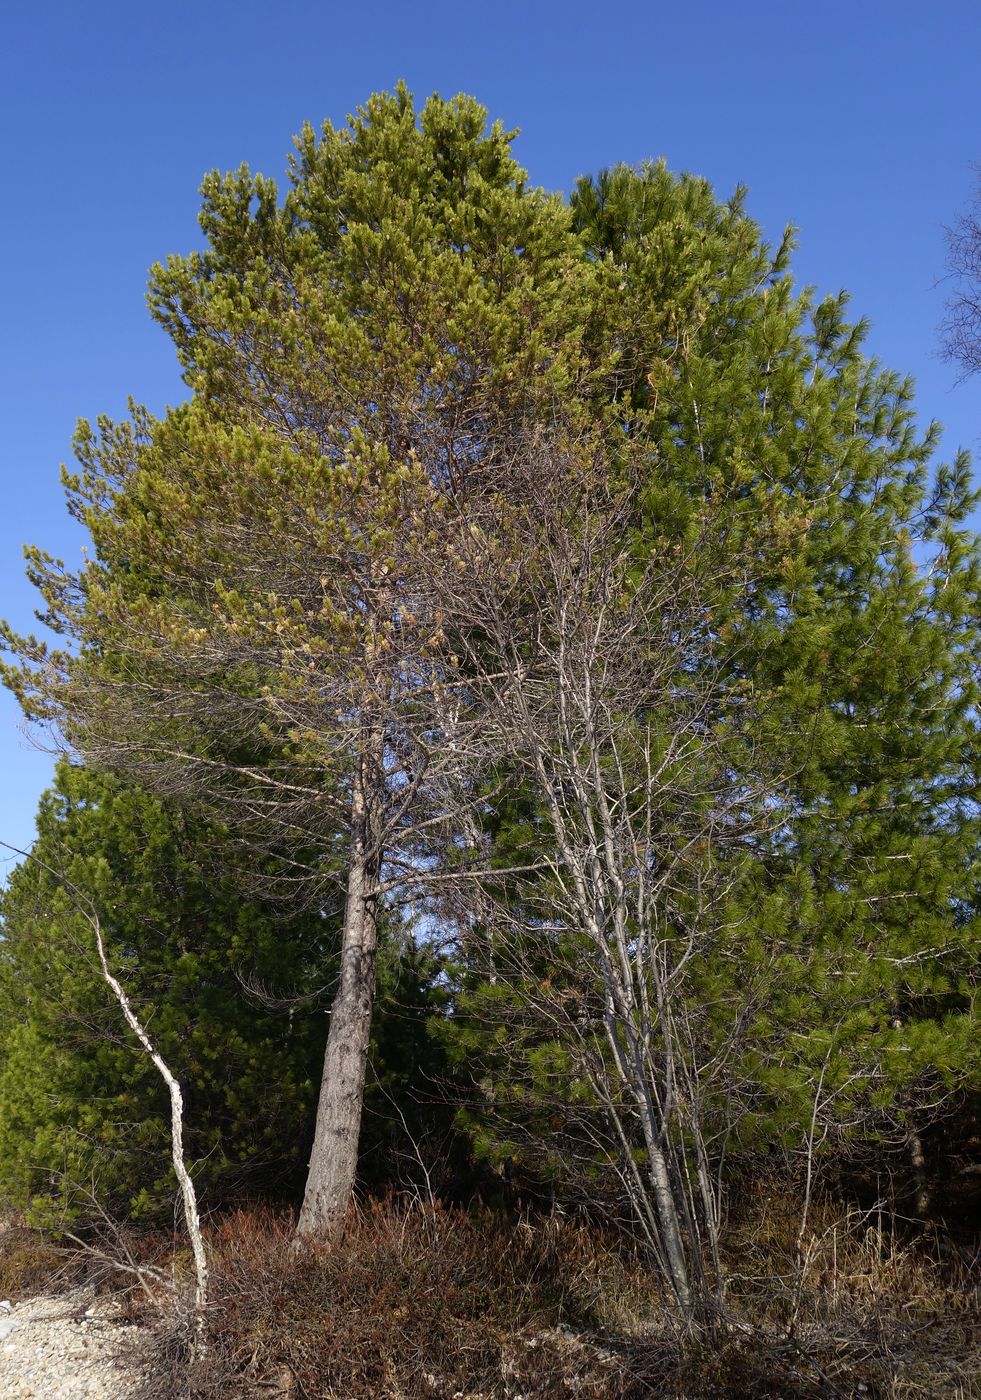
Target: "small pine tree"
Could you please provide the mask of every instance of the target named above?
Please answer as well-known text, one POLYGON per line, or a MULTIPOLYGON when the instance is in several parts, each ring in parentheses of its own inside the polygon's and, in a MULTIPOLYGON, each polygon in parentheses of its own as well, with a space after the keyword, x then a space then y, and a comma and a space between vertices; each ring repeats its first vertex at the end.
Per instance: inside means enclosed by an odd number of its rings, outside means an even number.
POLYGON ((61 880, 69 880, 99 911, 111 964, 182 1085, 186 1104, 188 1148, 204 1198, 215 1201, 260 1191, 278 1194, 294 1191, 307 1151, 319 1053, 320 1016, 302 1001, 297 1015, 271 1011, 243 992, 243 983, 291 998, 314 990, 337 956, 337 921, 308 915, 290 917, 255 900, 243 900, 232 879, 213 865, 221 833, 139 789, 62 762, 39 810, 33 857, 17 868, 2 896, 0 958, 0 1198, 50 1220, 87 1214, 95 1209, 152 1216, 168 1212, 174 1185, 166 1168, 168 1111, 159 1077, 128 1032, 100 973, 90 932, 61 880))

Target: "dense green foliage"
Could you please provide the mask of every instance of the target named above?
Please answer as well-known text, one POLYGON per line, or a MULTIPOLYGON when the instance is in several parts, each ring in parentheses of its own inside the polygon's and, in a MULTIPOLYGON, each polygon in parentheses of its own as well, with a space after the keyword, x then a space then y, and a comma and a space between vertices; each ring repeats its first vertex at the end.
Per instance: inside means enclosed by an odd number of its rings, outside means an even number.
MULTIPOLYGON (((164 1218, 172 1211, 173 1183, 168 1161, 169 1107, 163 1083, 127 1028, 99 968, 85 901, 99 912, 111 966, 184 1089, 188 1155, 207 1203, 254 1197, 291 1198, 302 1181, 323 1047, 324 1005, 336 969, 337 917, 289 913, 256 897, 243 898, 226 834, 134 787, 63 763, 40 808, 33 857, 14 873, 0 905, 0 1196, 41 1218, 89 1217, 98 1210, 164 1218)), ((399 1179, 397 1155, 407 1152, 406 1131, 431 1129, 433 1115, 413 1108, 413 1091, 440 1073, 425 1026, 432 1009, 430 960, 402 954, 395 934, 385 944, 364 1150, 370 1175, 399 1179)))
POLYGON ((187 1104, 189 1146, 203 1189, 225 1195, 292 1189, 306 1149, 311 1100, 321 1053, 319 1020, 301 1005, 299 1015, 269 1012, 243 989, 249 982, 278 996, 309 993, 329 974, 335 958, 336 923, 315 916, 287 917, 241 895, 228 871, 212 867, 218 833, 155 797, 62 763, 56 785, 42 800, 33 859, 18 868, 3 896, 0 953, 0 1191, 14 1202, 90 1211, 86 1191, 105 1208, 144 1211, 166 1210, 172 1193, 169 1169, 169 1105, 160 1077, 128 1031, 98 966, 91 928, 66 880, 99 911, 111 965, 182 1084, 187 1104))
MULTIPOLYGON (((930 473, 936 428, 916 434, 911 385, 863 355, 863 325, 847 323, 844 296, 820 302, 795 292, 789 273, 790 239, 773 255, 737 198, 722 206, 704 182, 656 168, 619 169, 579 185, 573 200, 574 223, 597 270, 598 295, 586 342, 606 376, 613 431, 648 449, 648 469, 636 485, 637 559, 684 559, 697 539, 698 567, 713 579, 696 659, 675 677, 673 692, 710 674, 712 708, 701 734, 744 726, 748 752, 726 749, 733 789, 758 774, 761 755, 774 776, 769 821, 722 859, 728 892, 714 932, 706 925, 685 996, 702 1009, 703 1061, 725 1054, 716 1107, 729 1151, 800 1144, 819 1100, 820 1137, 861 1139, 928 1118, 951 1087, 978 1083, 978 743, 976 675, 981 561, 968 521, 975 501, 966 457, 930 473)), ((595 1110, 556 1031, 556 1006, 585 976, 584 949, 570 930, 561 943, 508 960, 482 946, 463 973, 454 1036, 462 1059, 482 1058, 496 1127, 480 1133, 485 1149, 504 1157, 518 1150, 515 1119, 532 1159, 569 1163, 569 1124, 595 1110)), ((530 794, 497 807, 489 824, 502 867, 553 849, 541 806, 530 794)), ((524 902, 530 920, 547 918, 548 891, 513 880, 502 882, 501 899, 524 902)), ((619 743, 629 765, 631 724, 672 726, 667 690, 659 705, 620 720, 619 743)), ((699 862, 698 879, 720 878, 718 856, 699 862)), ((671 819, 666 811, 658 850, 671 850, 671 819)), ((688 936, 683 908, 675 911, 678 947, 688 936)), ((679 593, 694 568, 677 564, 679 593)))
POLYGON ((740 498, 763 482, 795 502, 785 542, 751 586, 734 589, 732 611, 717 610, 714 623, 733 632, 727 663, 760 714, 759 741, 778 751, 788 775, 781 814, 745 896, 759 909, 758 934, 743 951, 743 969, 710 968, 706 996, 724 1008, 752 1003, 750 987, 732 997, 731 981, 772 959, 766 996, 775 1003, 756 1027, 749 1076, 758 1079, 778 1120, 798 1128, 807 1118, 819 1069, 825 1092, 840 1091, 840 1117, 871 1126, 870 1108, 890 1109, 898 1093, 933 1075, 948 1085, 959 1070, 978 1075, 974 999, 977 982, 977 664, 981 559, 967 520, 975 502, 966 455, 930 474, 936 427, 916 435, 911 384, 863 355, 863 325, 847 323, 844 295, 818 303, 793 293, 784 248, 772 260, 738 200, 720 207, 703 181, 672 179, 661 168, 638 175, 625 171, 580 186, 574 201, 576 223, 597 255, 609 258, 627 284, 623 311, 636 327, 643 307, 657 306, 633 344, 644 379, 631 385, 643 430, 657 443, 668 495, 653 504, 654 531, 672 536, 686 511, 677 504, 723 488, 740 498), (775 1031, 780 1053, 766 1064, 775 1031), (779 1022, 794 1038, 780 1046, 779 1022))

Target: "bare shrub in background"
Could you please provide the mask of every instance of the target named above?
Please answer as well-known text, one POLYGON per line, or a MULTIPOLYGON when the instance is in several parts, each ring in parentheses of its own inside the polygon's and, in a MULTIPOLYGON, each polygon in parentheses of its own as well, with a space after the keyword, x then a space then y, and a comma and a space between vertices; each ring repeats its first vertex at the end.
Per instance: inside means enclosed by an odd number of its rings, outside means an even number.
POLYGON ((944 357, 959 367, 962 378, 967 378, 981 370, 981 166, 976 169, 977 185, 971 205, 947 231, 947 269, 952 288, 946 301, 946 314, 941 330, 944 357))

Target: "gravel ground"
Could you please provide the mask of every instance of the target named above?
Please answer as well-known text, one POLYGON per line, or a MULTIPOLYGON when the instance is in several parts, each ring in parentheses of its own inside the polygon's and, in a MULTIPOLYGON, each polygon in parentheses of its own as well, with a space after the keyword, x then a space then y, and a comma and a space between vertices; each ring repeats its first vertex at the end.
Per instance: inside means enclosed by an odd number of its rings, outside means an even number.
POLYGON ((138 1379, 130 1354, 133 1328, 122 1324, 117 1306, 110 1301, 96 1300, 90 1290, 80 1290, 56 1297, 27 1299, 15 1305, 0 1302, 0 1400, 129 1400, 138 1379))

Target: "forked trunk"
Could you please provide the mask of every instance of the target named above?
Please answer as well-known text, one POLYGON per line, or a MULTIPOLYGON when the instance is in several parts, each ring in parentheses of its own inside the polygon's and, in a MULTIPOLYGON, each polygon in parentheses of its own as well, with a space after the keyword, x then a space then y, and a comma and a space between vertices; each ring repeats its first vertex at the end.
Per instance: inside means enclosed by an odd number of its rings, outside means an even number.
POLYGON ((381 819, 381 738, 378 732, 372 734, 356 770, 352 800, 352 831, 338 990, 332 1006, 314 1138, 303 1202, 297 1226, 297 1237, 332 1238, 341 1226, 351 1202, 357 1170, 358 1149, 375 988, 381 853, 379 847, 381 819))

